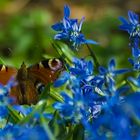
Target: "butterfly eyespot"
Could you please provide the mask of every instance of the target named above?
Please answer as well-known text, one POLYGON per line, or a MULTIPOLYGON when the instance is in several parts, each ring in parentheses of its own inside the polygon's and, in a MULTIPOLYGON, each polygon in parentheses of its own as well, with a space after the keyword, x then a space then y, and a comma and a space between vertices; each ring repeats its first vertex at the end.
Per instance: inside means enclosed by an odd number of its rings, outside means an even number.
POLYGON ((54 58, 56 59, 50 59, 48 63, 48 64, 51 69, 51 70, 56 71, 62 68, 62 62, 58 59, 54 58))
POLYGON ((37 82, 36 81, 35 86, 37 90, 38 94, 41 94, 45 88, 45 85, 42 83, 37 82))

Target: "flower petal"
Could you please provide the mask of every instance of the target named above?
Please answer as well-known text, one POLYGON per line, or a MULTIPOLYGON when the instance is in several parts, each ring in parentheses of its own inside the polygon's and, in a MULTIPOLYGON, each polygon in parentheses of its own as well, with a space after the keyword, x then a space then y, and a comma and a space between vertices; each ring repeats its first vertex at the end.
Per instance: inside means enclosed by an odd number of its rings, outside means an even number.
POLYGON ((139 20, 139 19, 138 15, 131 11, 128 11, 128 16, 131 23, 135 25, 138 24, 139 20))
POLYGON ((62 31, 64 27, 62 23, 57 23, 51 26, 53 30, 54 29, 56 31, 62 31))
POLYGON ((96 44, 94 45, 100 44, 98 42, 91 40, 87 39, 89 40, 85 40, 85 43, 90 44, 96 44))
POLYGON ((64 8, 64 17, 69 18, 70 16, 70 9, 68 5, 65 5, 64 8))

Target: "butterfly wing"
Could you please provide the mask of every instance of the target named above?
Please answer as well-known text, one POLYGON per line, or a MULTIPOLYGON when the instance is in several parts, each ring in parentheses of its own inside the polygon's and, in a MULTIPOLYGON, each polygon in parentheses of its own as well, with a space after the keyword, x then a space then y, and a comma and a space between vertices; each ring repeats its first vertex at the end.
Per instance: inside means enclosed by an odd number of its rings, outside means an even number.
POLYGON ((38 100, 38 98, 37 89, 35 87, 33 82, 29 80, 28 80, 26 84, 28 84, 26 86, 27 88, 25 96, 27 104, 36 104, 38 100))
POLYGON ((49 83, 50 83, 54 82, 57 78, 60 72, 62 71, 63 67, 62 61, 58 59, 54 58, 55 59, 49 59, 42 61, 38 64, 32 66, 28 68, 28 73, 30 78, 34 83, 38 82, 42 83, 46 85, 49 83))
POLYGON ((10 94, 11 97, 12 95, 15 99, 15 103, 22 104, 34 104, 37 102, 38 98, 38 89, 36 88, 40 87, 37 85, 36 87, 36 83, 47 85, 47 84, 56 80, 59 74, 63 69, 63 65, 61 60, 54 58, 56 59, 50 59, 42 61, 38 64, 32 66, 28 68, 27 69, 24 63, 23 63, 21 67, 18 71, 14 68, 5 67, 4 65, 0 65, 0 83, 4 84, 8 84, 7 83, 12 76, 16 78, 15 79, 17 83, 17 85, 12 88, 10 94))
MULTIPOLYGON (((12 67, 8 67, 4 65, 0 65, 0 84, 6 85, 11 78, 15 78, 15 82, 16 81, 17 69, 12 67)), ((14 103, 15 103, 19 102, 17 100, 18 96, 20 99, 20 95, 18 90, 17 89, 17 85, 13 87, 12 88, 10 92, 10 97, 11 97, 15 100, 14 103)))
POLYGON ((23 83, 24 87, 19 84, 11 89, 11 97, 12 95, 15 99, 14 103, 23 104, 30 104, 28 105, 32 104, 35 104, 37 102, 38 98, 37 92, 35 86, 34 88, 34 83, 32 81, 28 80, 23 83), (22 91, 25 90, 24 95, 22 91))
POLYGON ((11 67, 3 66, 5 65, 0 65, 0 83, 4 85, 6 85, 8 81, 9 81, 11 77, 15 77, 17 73, 17 69, 11 67))

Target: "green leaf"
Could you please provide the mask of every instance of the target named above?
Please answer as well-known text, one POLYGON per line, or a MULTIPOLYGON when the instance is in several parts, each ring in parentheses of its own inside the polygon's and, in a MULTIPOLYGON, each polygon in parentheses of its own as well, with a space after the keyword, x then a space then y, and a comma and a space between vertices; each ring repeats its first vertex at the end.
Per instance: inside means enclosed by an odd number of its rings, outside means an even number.
POLYGON ((73 63, 72 62, 73 57, 76 57, 76 54, 65 44, 61 42, 58 41, 53 44, 52 45, 60 57, 61 58, 67 62, 69 64, 73 63))
POLYGON ((95 54, 88 44, 87 43, 87 47, 93 59, 96 66, 97 69, 100 65, 95 54))
POLYGON ((1 57, 0 59, 0 64, 5 64, 3 60, 2 59, 1 57))
POLYGON ((65 140, 67 135, 67 131, 66 126, 63 121, 60 117, 58 112, 56 111, 54 114, 54 115, 53 119, 49 122, 49 126, 52 132, 57 140, 65 140))
POLYGON ((48 125, 48 121, 46 121, 46 120, 42 115, 41 118, 41 123, 48 136, 50 140, 56 140, 50 129, 48 125))
MULTIPOLYGON (((34 119, 34 115, 37 114, 35 113, 42 114, 42 112, 46 109, 47 105, 47 102, 44 100, 41 101, 37 104, 35 105, 33 111, 22 120, 18 123, 21 124, 29 123, 32 119, 33 120, 34 119)), ((35 121, 35 123, 36 123, 36 122, 35 121)))
POLYGON ((15 124, 15 123, 19 123, 23 118, 23 116, 21 116, 19 112, 13 109, 12 106, 8 105, 8 116, 9 114, 8 121, 9 121, 15 124))
POLYGON ((73 133, 73 140, 84 140, 84 127, 80 124, 79 124, 75 126, 73 133))
POLYGON ((49 94, 50 94, 50 89, 51 83, 48 83, 46 87, 45 85, 45 88, 39 97, 39 100, 46 99, 47 99, 49 94))
POLYGON ((56 89, 52 88, 50 88, 50 94, 49 95, 54 99, 57 101, 62 102, 64 101, 62 96, 57 92, 56 93, 56 89))

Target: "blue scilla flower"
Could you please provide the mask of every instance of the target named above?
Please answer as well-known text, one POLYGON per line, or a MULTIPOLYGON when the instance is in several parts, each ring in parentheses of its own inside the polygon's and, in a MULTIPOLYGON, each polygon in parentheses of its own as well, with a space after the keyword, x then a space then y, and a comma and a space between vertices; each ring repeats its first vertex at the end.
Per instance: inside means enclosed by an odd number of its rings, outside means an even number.
POLYGON ((42 126, 38 125, 34 126, 22 125, 23 126, 19 125, 7 125, 5 128, 0 130, 0 136, 1 140, 9 139, 14 140, 18 139, 23 140, 29 139, 30 140, 40 140, 40 139, 44 140, 48 140, 49 138, 46 132, 42 126))
POLYGON ((88 97, 90 97, 89 94, 91 94, 95 96, 96 99, 98 96, 98 94, 103 96, 104 95, 102 91, 101 92, 101 88, 104 82, 104 79, 102 77, 94 75, 94 69, 92 61, 86 61, 85 59, 81 59, 75 58, 73 60, 73 66, 72 66, 68 68, 69 72, 70 73, 66 72, 63 72, 59 79, 55 81, 55 84, 54 82, 55 87, 58 87, 62 85, 68 81, 68 79, 70 83, 74 83, 73 82, 73 77, 77 79, 78 80, 80 84, 80 88, 82 89, 84 95, 88 97), (71 80, 72 82, 70 82, 71 80), (96 94, 93 94, 94 93, 96 94))
POLYGON ((75 91, 73 90, 74 91, 72 96, 70 96, 66 93, 62 92, 61 94, 64 99, 64 102, 57 102, 53 104, 53 107, 59 111, 60 115, 66 122, 69 122, 73 124, 77 123, 75 124, 83 123, 83 126, 85 121, 88 122, 91 118, 95 118, 100 114, 101 110, 101 109, 100 105, 99 105, 92 103, 95 105, 91 106, 87 100, 86 101, 83 95, 79 89, 75 89, 75 91))
POLYGON ((138 40, 135 40, 134 45, 132 48, 131 46, 132 58, 129 58, 128 60, 131 64, 133 66, 133 70, 138 71, 140 70, 140 53, 139 44, 138 40))
POLYGON ((101 104, 101 113, 97 116, 99 117, 94 118, 93 122, 85 125, 85 129, 87 130, 88 136, 87 134, 88 139, 107 139, 112 138, 116 139, 118 138, 122 139, 123 137, 125 138, 129 138, 130 135, 127 133, 130 131, 128 127, 130 126, 131 122, 128 117, 128 114, 125 114, 124 110, 126 110, 126 106, 123 104, 126 102, 126 98, 121 95, 122 93, 127 92, 128 88, 127 86, 123 86, 119 88, 116 88, 115 82, 110 79, 109 82, 109 87, 105 90, 106 94, 107 95, 111 95, 111 96, 107 96, 106 97, 106 101, 101 104), (107 135, 108 132, 111 135, 107 135), (112 95, 111 94, 110 93, 111 91, 112 95), (110 122, 111 119, 111 124, 110 122))
POLYGON ((108 82, 109 79, 115 80, 114 79, 116 75, 125 73, 131 71, 128 69, 124 69, 116 70, 115 66, 116 67, 115 59, 111 59, 108 64, 108 68, 106 68, 102 66, 99 67, 99 71, 100 75, 104 77, 107 82, 108 82))
POLYGON ((140 69, 140 49, 138 48, 132 47, 132 54, 133 58, 130 58, 128 59, 132 66, 133 66, 133 70, 139 71, 140 69))
POLYGON ((84 19, 84 17, 82 18, 80 22, 78 22, 78 19, 71 19, 70 16, 70 9, 66 4, 64 7, 64 16, 62 21, 53 25, 52 24, 52 28, 56 31, 60 32, 59 33, 55 35, 54 39, 59 40, 65 41, 72 46, 72 48, 76 49, 83 44, 96 44, 98 43, 92 40, 89 40, 85 39, 84 33, 83 35, 81 32, 82 26, 84 19))
POLYGON ((107 99, 107 100, 102 106, 100 115, 97 116, 99 117, 94 118, 93 122, 85 125, 85 130, 87 130, 88 136, 87 134, 88 139, 111 139, 109 138, 116 139, 131 139, 131 137, 132 137, 130 132, 134 131, 130 129, 132 129, 131 121, 129 117, 128 116, 129 112, 125 112, 125 110, 128 110, 125 103, 126 101, 126 99, 120 99, 120 93, 123 93, 120 91, 125 91, 125 89, 117 89, 113 91, 115 94, 111 97, 107 99), (110 122, 111 120, 111 124, 110 122))
POLYGON ((131 139, 130 126, 131 128, 131 122, 128 117, 123 111, 121 108, 123 106, 120 106, 116 105, 115 107, 114 105, 112 112, 110 112, 107 110, 105 111, 99 116, 90 124, 85 129, 87 130, 88 136, 87 134, 87 139, 92 139, 90 140, 99 139, 131 139))
POLYGON ((55 108, 60 111, 62 117, 66 118, 64 119, 69 119, 74 121, 72 122, 77 122, 84 119, 85 117, 86 121, 90 118, 95 117, 96 117, 100 114, 101 110, 101 104, 103 103, 104 99, 104 94, 100 88, 102 85, 102 78, 93 75, 93 65, 92 61, 87 61, 84 59, 73 58, 73 66, 69 67, 68 68, 69 72, 64 72, 60 78, 55 82, 55 86, 57 86, 57 87, 62 85, 65 83, 67 84, 72 93, 72 97, 70 97, 64 93, 62 95, 64 99, 64 102, 62 103, 57 102, 54 105, 55 108), (73 114, 79 114, 79 116, 77 117, 73 114))
POLYGON ((53 104, 53 107, 58 110, 61 116, 64 120, 69 121, 72 123, 79 123, 83 117, 82 111, 84 108, 84 103, 82 98, 82 94, 78 93, 74 94, 73 97, 71 97, 65 93, 64 92, 62 93, 61 94, 64 100, 64 102, 60 103, 61 102, 57 102, 53 104))
POLYGON ((10 90, 15 84, 14 80, 12 77, 6 85, 4 85, 0 84, 0 117, 2 118, 6 116, 7 116, 8 111, 7 108, 8 105, 11 104, 12 100, 13 101, 12 97, 11 99, 9 95, 10 90))
POLYGON ((71 73, 78 76, 78 77, 83 78, 83 77, 92 75, 93 73, 94 68, 93 65, 92 61, 88 60, 90 61, 86 61, 85 59, 79 59, 75 57, 74 59, 73 57, 73 66, 69 68, 71 73))
POLYGON ((62 74, 59 78, 59 79, 55 81, 54 86, 57 87, 58 87, 62 85, 68 81, 66 80, 69 80, 70 79, 72 75, 76 77, 80 80, 85 79, 87 77, 92 75, 93 73, 93 65, 92 61, 87 61, 84 59, 73 58, 73 66, 68 66, 68 68, 69 72, 66 72, 66 71, 62 73, 62 74))
POLYGON ((129 90, 129 86, 122 86, 118 88, 116 88, 116 82, 114 80, 110 79, 109 78, 109 82, 107 87, 104 91, 106 94, 106 103, 105 103, 103 107, 102 105, 103 109, 105 106, 106 110, 108 108, 110 110, 112 109, 110 108, 117 104, 118 105, 119 105, 123 102, 125 98, 122 94, 127 92, 129 90))
POLYGON ((127 21, 124 17, 120 17, 120 22, 121 20, 122 24, 120 27, 121 30, 125 30, 126 31, 130 34, 130 38, 139 38, 140 36, 140 29, 139 16, 133 12, 132 11, 128 11, 128 17, 129 21, 127 21))
POLYGON ((134 90, 132 91, 139 92, 140 92, 140 75, 136 78, 132 77, 128 77, 128 81, 132 84, 130 84, 132 89, 134 90))
POLYGON ((140 74, 137 78, 129 77, 128 80, 133 83, 136 87, 140 87, 140 74))

